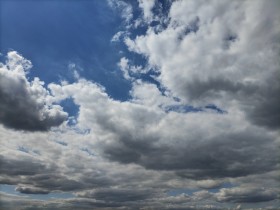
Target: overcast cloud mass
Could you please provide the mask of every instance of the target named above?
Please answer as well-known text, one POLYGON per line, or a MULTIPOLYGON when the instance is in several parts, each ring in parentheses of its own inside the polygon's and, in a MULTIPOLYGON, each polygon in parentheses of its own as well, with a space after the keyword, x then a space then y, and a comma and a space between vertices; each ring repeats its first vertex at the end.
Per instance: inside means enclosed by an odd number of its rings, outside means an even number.
MULTIPOLYGON (((103 47, 96 44, 96 53, 102 53, 101 58, 89 54, 88 50, 95 45, 71 45, 76 56, 61 58, 61 63, 54 52, 62 47, 67 48, 62 38, 58 38, 59 44, 50 45, 34 55, 25 56, 21 45, 4 47, 4 37, 1 41, 0 84, 0 190, 0 210, 11 210, 52 209, 56 210, 115 209, 182 209, 186 210, 213 209, 280 209, 279 131, 280 125, 280 60, 280 0, 233 1, 167 0, 141 0, 135 1, 110 0, 92 3, 97 11, 104 11, 105 15, 90 10, 89 1, 74 2, 55 6, 63 14, 68 14, 72 5, 87 13, 76 14, 73 26, 80 37, 87 36, 82 32, 88 23, 80 24, 84 15, 89 14, 101 23, 93 30, 97 37, 88 37, 103 43, 103 47), (38 68, 46 55, 51 52, 54 57, 47 57, 56 69, 38 68), (114 33, 108 32, 109 22, 115 24, 114 33), (119 18, 117 24, 109 16, 119 18), (83 65, 83 59, 92 62, 83 65), (109 59, 112 51, 117 55, 109 59), (67 65, 63 71, 61 65, 67 65)), ((28 30, 35 31, 36 17, 41 18, 45 15, 37 12, 31 21, 28 30)), ((9 16, 14 7, 3 0, 2 9, 9 16)), ((45 10, 55 2, 42 1, 33 5, 46 5, 45 10)), ((51 39, 51 35, 36 32, 32 35, 51 39)), ((9 21, 2 17, 1 22, 3 30, 9 21)), ((10 37, 21 37, 14 34, 10 37)))

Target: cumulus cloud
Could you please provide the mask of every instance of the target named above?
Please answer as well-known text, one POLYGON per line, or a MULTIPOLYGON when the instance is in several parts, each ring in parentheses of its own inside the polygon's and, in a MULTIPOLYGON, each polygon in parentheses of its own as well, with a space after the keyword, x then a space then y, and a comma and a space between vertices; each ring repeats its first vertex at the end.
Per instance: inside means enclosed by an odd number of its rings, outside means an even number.
POLYGON ((174 170, 179 176, 194 179, 201 179, 227 177, 237 177, 274 170, 277 162, 276 142, 277 134, 273 132, 268 132, 263 128, 256 127, 245 121, 244 114, 218 114, 215 112, 203 112, 183 114, 174 112, 167 113, 158 106, 151 106, 149 101, 142 103, 121 102, 113 100, 105 93, 103 88, 97 85, 81 79, 78 83, 61 86, 52 84, 50 88, 53 92, 54 96, 60 97, 70 95, 80 107, 80 113, 78 120, 80 124, 93 129, 96 135, 96 149, 105 157, 112 161, 117 161, 121 163, 135 163, 149 169, 162 170, 174 170))
POLYGON ((1 63, 0 66, 0 121, 4 126, 14 129, 32 131, 45 131, 54 126, 58 126, 67 119, 67 113, 65 113, 59 105, 55 105, 50 102, 51 96, 48 91, 44 86, 44 82, 40 81, 40 79, 35 77, 33 81, 28 81, 27 76, 28 72, 32 66, 31 62, 24 58, 15 51, 10 51, 7 56, 7 60, 5 64, 1 63))
POLYGON ((145 34, 138 36, 134 39, 127 38, 125 42, 129 50, 147 57, 149 64, 159 69, 160 74, 157 78, 161 84, 187 103, 203 105, 210 102, 231 111, 237 107, 245 112, 249 120, 256 124, 274 129, 279 128, 280 116, 276 108, 280 101, 276 95, 279 90, 279 73, 280 65, 278 60, 279 54, 279 33, 280 18, 276 10, 279 6, 279 1, 272 1, 268 4, 261 1, 245 1, 241 2, 233 1, 216 1, 209 5, 199 1, 174 1, 171 6, 169 14, 170 21, 166 28, 159 32, 151 25, 145 34), (256 15, 262 13, 261 17, 256 15))
MULTIPOLYGON (((0 118, 1 168, 0 183, 15 185, 15 189, 23 194, 37 194, 67 192, 73 193, 77 197, 69 199, 55 199, 47 201, 31 200, 24 197, 1 194, 1 208, 14 209, 13 204, 21 205, 22 209, 38 208, 53 209, 93 209, 236 209, 240 208, 240 203, 251 208, 276 208, 280 207, 277 186, 279 182, 279 156, 278 105, 279 82, 277 81, 279 46, 278 41, 279 35, 278 2, 272 1, 265 3, 261 1, 228 2, 216 1, 211 4, 199 1, 175 1, 171 3, 170 10, 163 14, 153 14, 152 3, 147 6, 145 1, 139 1, 147 17, 158 16, 166 16, 167 25, 159 30, 147 20, 148 29, 144 34, 126 39, 125 43, 130 50, 143 56, 156 73, 151 81, 137 76, 150 73, 135 64, 127 57, 123 57, 118 64, 126 79, 131 82, 130 99, 126 101, 115 100, 109 96, 103 86, 79 76, 74 83, 48 84, 47 89, 39 78, 29 82, 26 76, 32 64, 15 52, 9 52, 7 63, 1 64, 0 73, 0 118), (52 104, 71 97, 79 109, 75 125, 62 124, 67 116, 59 105, 52 104), (193 107, 188 111, 181 111, 173 107, 193 107), (23 132, 22 130, 37 130, 49 132, 23 132), (56 130, 49 128, 60 125, 56 130), (180 193, 174 195, 177 189, 180 193)), ((112 6, 120 8, 123 16, 132 9, 131 5, 122 1, 108 1, 112 6)), ((130 16, 123 21, 130 22, 134 16, 130 16)))

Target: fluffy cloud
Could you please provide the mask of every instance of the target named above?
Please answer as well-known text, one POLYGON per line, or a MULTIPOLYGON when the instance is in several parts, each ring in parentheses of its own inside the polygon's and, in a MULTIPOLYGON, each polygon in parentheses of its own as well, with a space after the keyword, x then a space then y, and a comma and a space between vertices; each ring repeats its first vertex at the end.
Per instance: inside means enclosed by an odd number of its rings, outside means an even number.
POLYGON ((31 62, 25 59, 15 51, 10 51, 7 56, 6 64, 0 63, 0 121, 4 126, 20 130, 35 131, 45 131, 54 126, 58 126, 67 119, 67 113, 63 112, 62 108, 58 105, 54 105, 50 102, 51 96, 48 91, 44 87, 44 82, 40 81, 39 78, 34 78, 34 81, 29 82, 26 76, 30 68, 32 67, 31 62))
POLYGON ((60 97, 70 95, 80 107, 80 114, 78 118, 79 124, 93 129, 96 136, 96 144, 95 148, 104 156, 110 160, 122 163, 134 163, 139 164, 149 169, 164 170, 175 170, 178 175, 184 177, 199 179, 222 177, 237 177, 257 173, 261 173, 275 169, 277 161, 276 143, 277 133, 269 132, 262 128, 254 126, 247 122, 242 113, 226 114, 219 114, 209 111, 184 114, 173 112, 166 113, 160 106, 151 106, 147 107, 151 102, 142 103, 121 102, 110 99, 102 87, 81 79, 78 83, 61 86, 55 85, 50 85, 54 96, 60 97))
MULTIPOLYGON (((220 186, 222 181, 207 180, 212 178, 217 179, 230 177, 234 178, 252 174, 261 174, 277 169, 276 133, 251 125, 245 119, 243 115, 218 114, 214 112, 183 113, 167 112, 159 106, 149 106, 150 102, 145 102, 144 98, 129 102, 122 102, 111 99, 106 93, 104 87, 80 78, 75 84, 50 84, 49 87, 55 100, 62 100, 70 96, 79 107, 76 129, 62 127, 61 134, 51 130, 48 134, 42 133, 35 134, 18 132, 1 128, 1 139, 13 138, 14 146, 8 140, 2 143, 3 164, 2 183, 18 185, 17 190, 23 193, 49 193, 57 191, 77 191, 76 196, 99 200, 104 207, 128 205, 128 201, 134 195, 135 199, 130 205, 143 206, 142 200, 146 202, 153 198, 151 205, 159 205, 159 194, 162 199, 166 196, 155 192, 184 186, 184 180, 200 180, 196 183, 191 181, 185 187, 209 189, 220 186), (90 132, 83 134, 78 131, 90 128, 90 132), (43 145, 37 139, 44 141, 43 145), (136 188, 141 183, 141 189, 136 188), (150 190, 153 185, 156 190, 150 190), (66 143, 61 145, 58 141, 66 143), (118 187, 109 189, 113 186, 118 187)), ((203 200, 200 194, 196 194, 192 197, 166 198, 166 202, 178 207, 187 203, 203 200)), ((209 199, 217 199, 214 195, 209 194, 209 199)), ((164 97, 157 93, 154 98, 164 97)), ((225 202, 219 197, 218 202, 225 202)))
POLYGON ((125 42, 130 50, 147 57, 149 64, 159 69, 160 74, 156 79, 175 95, 189 104, 205 105, 210 102, 231 111, 237 108, 244 111, 249 119, 255 124, 272 128, 279 128, 280 117, 279 112, 276 108, 280 102, 276 94, 280 91, 279 80, 279 34, 280 17, 276 11, 279 6, 279 1, 272 1, 268 3, 261 1, 245 1, 241 2, 233 1, 216 1, 210 4, 206 4, 202 1, 174 1, 168 15, 169 23, 165 29, 158 31, 155 26, 150 26, 145 34, 138 36, 134 39, 127 38, 125 42), (262 14, 260 18, 258 14, 262 14))
MULTIPOLYGON (((75 198, 65 199, 54 199, 46 201, 32 200, 26 197, 1 194, 1 208, 14 209, 13 203, 25 209, 36 208, 51 209, 100 209, 240 209, 240 203, 247 206, 243 209, 280 207, 277 186, 279 182, 279 158, 278 153, 280 140, 277 121, 279 100, 276 96, 279 91, 279 84, 276 74, 279 69, 279 45, 277 41, 279 36, 277 5, 276 1, 267 2, 257 1, 232 2, 216 1, 211 4, 198 1, 173 1, 167 14, 153 14, 152 6, 143 1, 139 1, 145 16, 163 18, 158 22, 167 21, 167 25, 159 30, 154 26, 150 26, 144 35, 127 38, 125 42, 130 50, 146 57, 148 64, 157 72, 152 76, 155 81, 142 79, 138 75, 151 73, 136 65, 127 56, 121 59, 119 66, 125 77, 132 84, 131 97, 128 101, 119 101, 110 97, 103 86, 80 77, 72 84, 66 82, 48 84, 47 89, 39 79, 29 82, 27 78, 27 70, 31 67, 31 63, 13 51, 9 53, 7 63, 0 66, 0 97, 6 99, 0 102, 1 121, 0 130, 1 172, 0 183, 14 185, 17 191, 27 195, 65 192, 72 193, 75 198), (52 105, 66 99, 73 100, 79 110, 74 124, 68 125, 63 122, 67 116, 59 105, 52 105), (16 119, 17 113, 6 111, 13 108, 24 114, 25 118, 16 119), (5 116, 14 119, 12 125, 7 122, 5 116), (48 132, 25 132, 21 130, 39 130, 48 132), (262 16, 255 17, 260 11, 262 16), (55 129, 49 128, 60 125, 55 129)), ((133 9, 126 2, 109 1, 111 5, 121 8, 122 15, 133 9)), ((130 16, 124 21, 129 22, 134 16, 130 16)), ((151 22, 142 18, 148 26, 151 22)))

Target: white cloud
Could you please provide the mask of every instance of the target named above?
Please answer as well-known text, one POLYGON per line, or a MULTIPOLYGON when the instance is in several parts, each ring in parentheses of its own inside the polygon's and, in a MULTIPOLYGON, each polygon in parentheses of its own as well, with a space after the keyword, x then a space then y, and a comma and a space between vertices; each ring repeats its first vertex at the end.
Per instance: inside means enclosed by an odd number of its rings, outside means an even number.
POLYGON ((133 16, 133 9, 131 5, 131 4, 124 2, 126 1, 118 0, 108 0, 108 3, 111 7, 120 11, 121 16, 125 21, 125 25, 126 23, 129 28, 130 22, 132 20, 133 16))
MULTIPOLYGON (((135 66, 126 56, 120 59, 119 66, 126 79, 132 81, 131 99, 123 102, 110 98, 105 88, 98 84, 77 76, 74 83, 65 82, 48 84, 47 89, 39 78, 29 82, 26 77, 32 63, 15 52, 8 53, 8 62, 0 65, 0 82, 1 92, 10 91, 5 97, 10 100, 13 96, 23 104, 34 105, 38 119, 47 119, 65 115, 60 106, 53 104, 70 97, 79 108, 76 124, 70 126, 59 121, 60 126, 47 132, 26 132, 9 129, 0 125, 1 183, 17 185, 18 191, 24 193, 73 192, 78 198, 45 202, 46 206, 65 205, 67 209, 79 204, 92 208, 124 208, 137 209, 147 207, 155 209, 182 208, 187 206, 191 209, 236 207, 240 202, 257 208, 259 199, 273 206, 279 206, 279 192, 276 188, 279 178, 278 150, 280 141, 278 129, 271 129, 277 127, 279 84, 275 75, 279 70, 278 54, 279 46, 277 39, 279 34, 278 23, 277 2, 271 1, 265 4, 261 1, 228 2, 216 1, 211 4, 195 1, 173 1, 169 15, 170 24, 158 32, 152 27, 143 35, 124 40, 129 50, 145 55, 149 64, 158 70, 157 85, 137 78, 140 73, 147 73, 147 69, 135 66), (213 112, 206 109, 196 112, 186 112, 166 111, 165 107, 191 105, 202 107, 212 102, 229 112, 225 113, 213 112), (186 189, 189 194, 183 192, 174 196, 167 194, 174 189, 186 189), (22 99, 18 93, 23 90, 27 91, 22 99), (211 192, 207 190, 222 187, 218 192, 211 192), (224 183, 231 183, 228 187, 224 188, 224 183), (262 13, 256 18, 257 11, 262 13), (180 97, 181 101, 173 97, 180 97)), ((122 8, 125 2, 109 1, 114 5, 122 8)), ((1 102, 0 111, 6 109, 8 103, 1 102)), ((25 119, 33 119, 33 115, 28 112, 25 119)), ((152 7, 145 5, 148 15, 152 7)), ((0 119, 7 113, 1 111, 0 119)), ((132 21, 130 17, 124 21, 132 21)), ((9 196, 5 196, 14 202, 9 196)))
POLYGON ((142 66, 138 66, 132 65, 130 61, 126 57, 122 57, 119 62, 118 65, 119 66, 121 71, 122 71, 123 75, 126 80, 130 80, 133 81, 137 75, 144 74, 148 72, 148 67, 143 68, 142 66))
POLYGON ((128 59, 124 57, 122 58, 121 59, 118 65, 119 65, 120 68, 123 73, 125 79, 130 80, 131 78, 129 74, 129 68, 128 70, 129 66, 128 63, 128 59))
POLYGON ((166 113, 159 104, 176 103, 166 96, 162 96, 155 85, 147 84, 137 81, 131 93, 134 99, 130 102, 119 102, 110 98, 102 87, 85 80, 80 80, 76 83, 60 86, 55 85, 49 86, 55 97, 71 96, 80 108, 78 120, 79 125, 85 128, 89 128, 94 132, 93 143, 96 151, 103 156, 111 160, 123 163, 133 163, 141 165, 147 168, 156 169, 175 170, 179 176, 199 179, 223 177, 237 177, 254 173, 261 173, 274 170, 275 162, 274 155, 266 155, 268 149, 273 150, 276 133, 270 132, 250 124, 245 118, 244 113, 240 112, 225 114, 218 114, 214 112, 202 112, 185 114, 173 112, 166 113), (256 151, 263 151, 257 154, 261 161, 254 164, 250 161, 255 159, 256 151), (211 169, 211 164, 217 165, 215 170, 211 169), (258 142, 258 146, 253 146, 258 142))
POLYGON ((245 1, 241 2, 233 1, 216 1, 211 4, 205 4, 199 1, 174 1, 169 12, 170 22, 166 29, 159 32, 150 27, 144 35, 138 36, 134 39, 126 38, 125 42, 129 50, 137 53, 146 56, 150 65, 155 67, 160 73, 157 79, 161 84, 186 103, 200 106, 209 103, 215 104, 231 112, 237 109, 246 112, 249 119, 256 124, 274 128, 280 126, 275 118, 279 119, 279 113, 275 108, 280 101, 276 98, 279 87, 278 77, 280 65, 278 61, 280 47, 278 43, 280 19, 275 9, 280 7, 277 1, 266 3, 262 1, 245 1))
POLYGON ((58 126, 67 119, 67 113, 63 112, 62 107, 58 105, 54 105, 52 102, 52 97, 48 91, 44 86, 44 82, 36 77, 30 82, 27 78, 27 74, 32 66, 31 62, 25 59, 15 51, 10 51, 7 56, 7 60, 5 64, 1 63, 0 72, 0 122, 5 126, 10 128, 33 131, 45 131, 54 126, 58 126))
POLYGON ((138 0, 139 4, 139 6, 143 11, 143 15, 145 20, 147 21, 151 21, 153 18, 153 14, 152 10, 155 5, 156 1, 157 0, 138 0))
POLYGON ((112 37, 111 42, 119 42, 120 41, 129 35, 129 32, 127 31, 119 31, 112 37))

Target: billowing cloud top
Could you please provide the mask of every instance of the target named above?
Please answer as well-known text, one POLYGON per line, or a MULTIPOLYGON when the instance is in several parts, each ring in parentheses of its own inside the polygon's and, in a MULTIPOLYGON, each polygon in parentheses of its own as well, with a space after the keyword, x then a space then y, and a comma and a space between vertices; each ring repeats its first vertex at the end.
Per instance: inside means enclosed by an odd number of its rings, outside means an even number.
POLYGON ((122 29, 112 38, 112 42, 119 42, 125 46, 126 51, 116 66, 124 79, 131 84, 130 98, 124 101, 110 97, 103 85, 82 77, 75 71, 75 82, 53 82, 46 86, 38 77, 30 81, 27 76, 32 63, 14 51, 8 52, 6 64, 1 64, 0 73, 0 94, 1 184, 16 185, 15 190, 25 195, 39 194, 72 193, 69 198, 63 199, 59 197, 46 201, 32 200, 27 197, 2 193, 1 205, 6 209, 13 209, 14 205, 21 205, 20 209, 38 208, 47 209, 229 209, 280 209, 279 194, 279 117, 280 65, 279 61, 280 49, 280 5, 278 1, 212 1, 211 3, 202 1, 151 1, 139 0, 137 4, 124 1, 109 0, 109 6, 118 11, 123 19, 122 29), (78 111, 74 119, 70 119, 59 103, 65 100, 72 100, 78 111), (35 131, 48 131, 46 132, 22 132, 22 130, 35 131))
POLYGON ((30 83, 26 77, 32 65, 30 61, 24 58, 15 51, 12 51, 7 54, 6 64, 0 63, 0 123, 7 127, 21 130, 34 131, 47 131, 53 126, 58 126, 67 119, 67 113, 63 112, 62 107, 58 105, 53 105, 52 101, 52 97, 49 92, 44 86, 44 83, 39 78, 35 78, 30 83))

